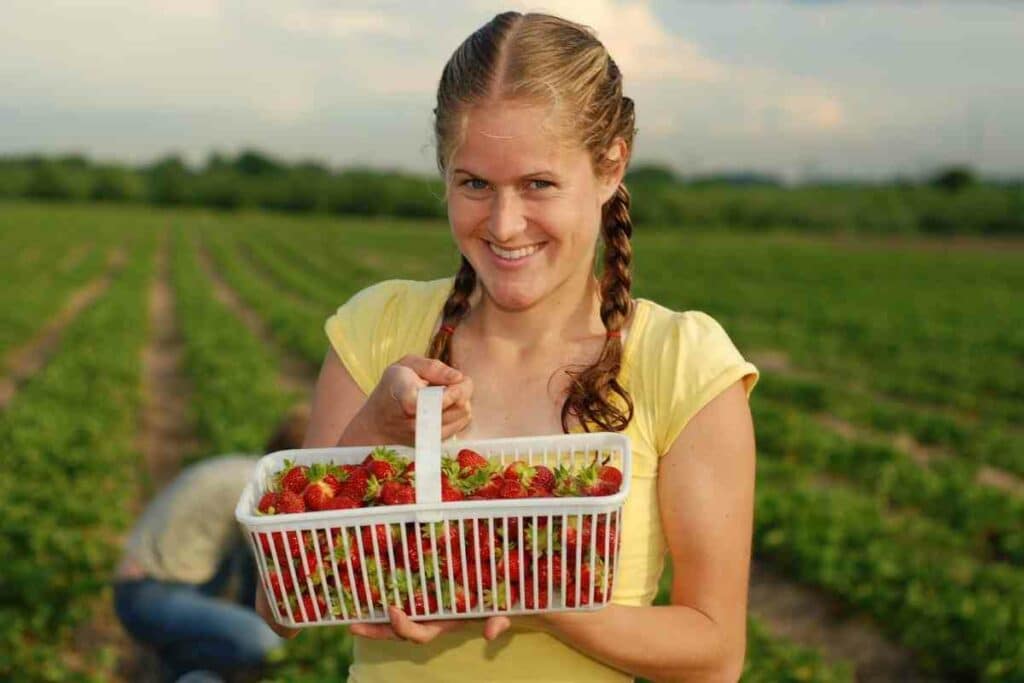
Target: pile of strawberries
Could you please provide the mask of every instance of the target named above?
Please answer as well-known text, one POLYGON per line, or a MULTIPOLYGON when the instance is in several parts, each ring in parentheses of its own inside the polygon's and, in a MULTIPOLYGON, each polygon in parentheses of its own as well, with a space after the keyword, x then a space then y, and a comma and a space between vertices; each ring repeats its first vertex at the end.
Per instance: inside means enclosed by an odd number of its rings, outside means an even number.
POLYGON ((486 610, 503 611, 516 608, 539 610, 554 607, 574 607, 605 602, 613 587, 609 561, 616 551, 618 539, 616 516, 603 515, 523 517, 522 529, 517 518, 424 524, 379 524, 356 527, 263 533, 257 534, 269 572, 268 581, 281 615, 287 615, 286 601, 297 624, 340 618, 356 620, 369 618, 371 604, 380 616, 387 605, 396 603, 411 617, 437 615, 441 606, 450 612, 465 613, 482 606, 486 610))
MULTIPOLYGON (((377 447, 358 465, 316 464, 309 466, 286 463, 286 467, 275 477, 272 488, 261 497, 257 507, 261 514, 281 514, 346 509, 379 505, 415 504, 415 463, 391 449, 377 447)), ((605 496, 619 492, 623 474, 618 468, 596 460, 574 472, 564 464, 554 468, 517 461, 506 466, 490 461, 473 450, 463 449, 453 458, 443 457, 441 479, 442 501, 449 502, 468 500, 552 497, 605 496)))
MULTIPOLYGON (((615 514, 549 515, 493 518, 422 524, 377 524, 257 533, 273 599, 284 616, 290 611, 297 624, 335 619, 362 620, 369 618, 371 604, 380 617, 386 605, 397 604, 412 616, 431 616, 443 609, 460 614, 474 610, 545 609, 604 603, 611 592, 612 578, 608 563, 619 545, 615 514)), ((376 448, 358 465, 317 464, 309 466, 287 463, 258 503, 259 512, 267 515, 415 503, 415 464, 387 448, 376 448)), ((622 471, 597 459, 574 471, 565 465, 553 468, 517 461, 503 467, 466 448, 454 458, 442 458, 442 497, 444 501, 546 497, 607 496, 620 491, 622 471)))

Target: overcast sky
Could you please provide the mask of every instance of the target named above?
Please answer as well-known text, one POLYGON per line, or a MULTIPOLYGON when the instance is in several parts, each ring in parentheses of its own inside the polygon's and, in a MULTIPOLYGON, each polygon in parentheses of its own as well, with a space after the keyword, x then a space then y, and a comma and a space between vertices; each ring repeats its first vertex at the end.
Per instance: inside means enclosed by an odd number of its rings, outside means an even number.
POLYGON ((611 0, 356 2, 305 0, 129 0, 118 2, 0 0, 0 153, 80 151, 96 158, 140 162, 174 151, 197 163, 214 149, 228 153, 254 146, 289 160, 314 158, 335 166, 354 164, 432 172, 431 108, 443 63, 463 38, 503 9, 549 11, 592 26, 624 72, 626 93, 636 100, 638 132, 634 162, 661 161, 686 174, 739 169, 778 172, 795 179, 810 173, 870 177, 920 173, 944 163, 965 161, 991 174, 1024 175, 1024 2, 721 2, 611 0))

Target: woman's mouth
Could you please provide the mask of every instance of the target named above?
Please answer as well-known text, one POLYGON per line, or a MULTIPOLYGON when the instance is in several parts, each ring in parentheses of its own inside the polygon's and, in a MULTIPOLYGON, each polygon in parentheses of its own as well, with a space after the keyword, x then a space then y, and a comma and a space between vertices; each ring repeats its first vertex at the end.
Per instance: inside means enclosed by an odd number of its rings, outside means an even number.
POLYGON ((523 261, 538 251, 543 247, 545 243, 539 243, 511 249, 502 248, 491 242, 487 242, 489 248, 493 254, 503 261, 512 262, 523 261))

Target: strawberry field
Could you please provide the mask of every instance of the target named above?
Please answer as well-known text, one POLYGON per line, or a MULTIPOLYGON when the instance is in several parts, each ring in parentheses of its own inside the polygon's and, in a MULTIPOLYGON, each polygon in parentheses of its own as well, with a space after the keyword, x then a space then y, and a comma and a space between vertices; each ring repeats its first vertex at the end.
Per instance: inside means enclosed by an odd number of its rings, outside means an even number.
MULTIPOLYGON (((635 238, 634 294, 679 310, 700 309, 716 317, 763 376, 751 399, 759 447, 754 554, 795 600, 783 604, 752 585, 746 681, 952 680, 1024 681, 1024 317, 1022 245, 849 238, 638 225, 635 238), (851 628, 864 637, 849 646, 851 628)), ((0 470, 0 680, 134 680, 130 663, 140 657, 111 616, 109 581, 124 534, 155 486, 146 412, 170 399, 151 378, 153 287, 163 282, 171 294, 176 387, 187 409, 176 425, 179 462, 230 451, 258 451, 287 407, 307 397, 327 347, 322 323, 335 308, 360 288, 387 277, 434 278, 454 273, 457 258, 444 222, 219 212, 100 205, 63 206, 0 202, 0 351, 3 355, 0 442, 7 466, 0 470)), ((309 629, 291 643, 271 673, 281 681, 343 679, 350 644, 345 627, 309 629)))

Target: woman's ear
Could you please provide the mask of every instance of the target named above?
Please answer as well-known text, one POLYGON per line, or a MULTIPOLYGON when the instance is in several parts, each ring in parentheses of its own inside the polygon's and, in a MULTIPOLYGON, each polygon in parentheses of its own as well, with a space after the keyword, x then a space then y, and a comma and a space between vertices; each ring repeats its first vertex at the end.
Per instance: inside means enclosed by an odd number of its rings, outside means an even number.
POLYGON ((613 168, 603 176, 601 185, 602 197, 602 205, 612 198, 620 185, 624 176, 628 161, 628 148, 623 138, 616 137, 605 154, 606 159, 614 163, 613 168))

